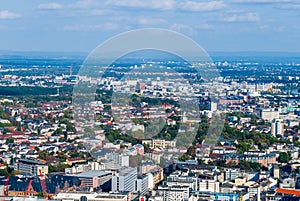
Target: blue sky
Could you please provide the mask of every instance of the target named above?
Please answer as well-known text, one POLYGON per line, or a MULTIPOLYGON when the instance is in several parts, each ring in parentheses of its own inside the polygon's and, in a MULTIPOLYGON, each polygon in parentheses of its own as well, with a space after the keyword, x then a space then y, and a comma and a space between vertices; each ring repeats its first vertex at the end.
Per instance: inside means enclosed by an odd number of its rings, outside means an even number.
POLYGON ((300 52, 300 0, 214 0, 210 1, 198 0, 78 0, 8 0, 0 0, 0 50, 43 51, 61 51, 88 52, 107 39, 119 33, 138 28, 167 28, 185 34, 197 42, 208 51, 269 51, 300 52))

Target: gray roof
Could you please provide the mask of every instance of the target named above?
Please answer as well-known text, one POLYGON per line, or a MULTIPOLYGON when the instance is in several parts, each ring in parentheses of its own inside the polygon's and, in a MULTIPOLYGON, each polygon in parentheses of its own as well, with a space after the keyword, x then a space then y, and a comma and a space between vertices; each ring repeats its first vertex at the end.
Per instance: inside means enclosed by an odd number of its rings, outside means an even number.
POLYGON ((85 172, 78 174, 72 176, 79 177, 91 178, 94 177, 100 177, 106 175, 111 174, 111 172, 106 172, 102 170, 93 170, 85 172))

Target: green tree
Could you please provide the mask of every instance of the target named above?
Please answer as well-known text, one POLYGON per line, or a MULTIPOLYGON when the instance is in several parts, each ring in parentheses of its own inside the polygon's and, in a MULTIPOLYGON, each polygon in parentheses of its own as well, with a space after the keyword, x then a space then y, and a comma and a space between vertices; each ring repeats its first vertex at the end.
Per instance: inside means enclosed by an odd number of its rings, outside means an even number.
POLYGON ((279 154, 278 161, 279 162, 284 163, 288 163, 292 158, 291 157, 291 153, 289 152, 282 152, 279 154))
POLYGON ((185 161, 190 159, 190 157, 186 154, 181 155, 178 159, 180 161, 185 161))
POLYGON ((14 139, 10 138, 7 138, 5 144, 7 145, 11 143, 14 143, 14 139))

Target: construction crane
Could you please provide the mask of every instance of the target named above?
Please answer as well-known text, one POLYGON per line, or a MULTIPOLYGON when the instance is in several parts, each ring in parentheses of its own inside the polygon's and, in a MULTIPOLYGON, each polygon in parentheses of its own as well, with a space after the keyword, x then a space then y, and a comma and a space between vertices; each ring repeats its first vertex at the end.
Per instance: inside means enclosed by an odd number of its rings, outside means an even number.
POLYGON ((25 201, 25 199, 28 193, 29 189, 32 185, 32 181, 34 180, 31 179, 28 184, 25 190, 22 201, 25 201))
POLYGON ((43 177, 42 171, 43 170, 39 169, 40 180, 43 192, 43 194, 46 201, 48 199, 47 190, 47 189, 44 176, 43 177))
POLYGON ((9 175, 6 179, 6 180, 3 191, 2 200, 3 201, 5 201, 5 199, 8 193, 8 186, 10 178, 9 175))

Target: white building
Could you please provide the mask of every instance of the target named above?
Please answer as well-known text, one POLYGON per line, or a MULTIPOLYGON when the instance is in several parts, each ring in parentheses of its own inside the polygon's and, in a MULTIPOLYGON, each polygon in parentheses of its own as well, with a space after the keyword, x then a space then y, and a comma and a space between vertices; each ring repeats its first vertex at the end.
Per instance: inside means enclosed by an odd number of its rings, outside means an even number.
POLYGON ((61 200, 76 201, 85 200, 81 198, 84 197, 88 200, 101 201, 126 201, 130 200, 131 195, 125 194, 99 193, 76 192, 60 192, 54 196, 54 200, 61 200))
POLYGON ((203 179, 199 181, 199 191, 208 192, 219 192, 220 188, 219 190, 219 182, 214 180, 207 179, 203 179))
POLYGON ((189 197, 189 187, 179 186, 174 186, 170 187, 166 186, 159 186, 157 192, 158 190, 158 194, 161 194, 163 198, 163 201, 178 201, 187 200, 189 197))
POLYGON ((149 183, 148 179, 149 181, 148 175, 138 175, 136 182, 135 188, 135 192, 138 193, 142 194, 140 195, 144 195, 148 192, 149 188, 149 183))
POLYGON ((274 136, 279 135, 283 135, 284 133, 284 128, 283 123, 277 120, 273 120, 272 124, 271 125, 271 134, 274 136))
POLYGON ((127 191, 134 192, 137 178, 137 168, 125 167, 121 169, 120 168, 119 172, 115 173, 112 178, 112 192, 120 192, 127 191))

